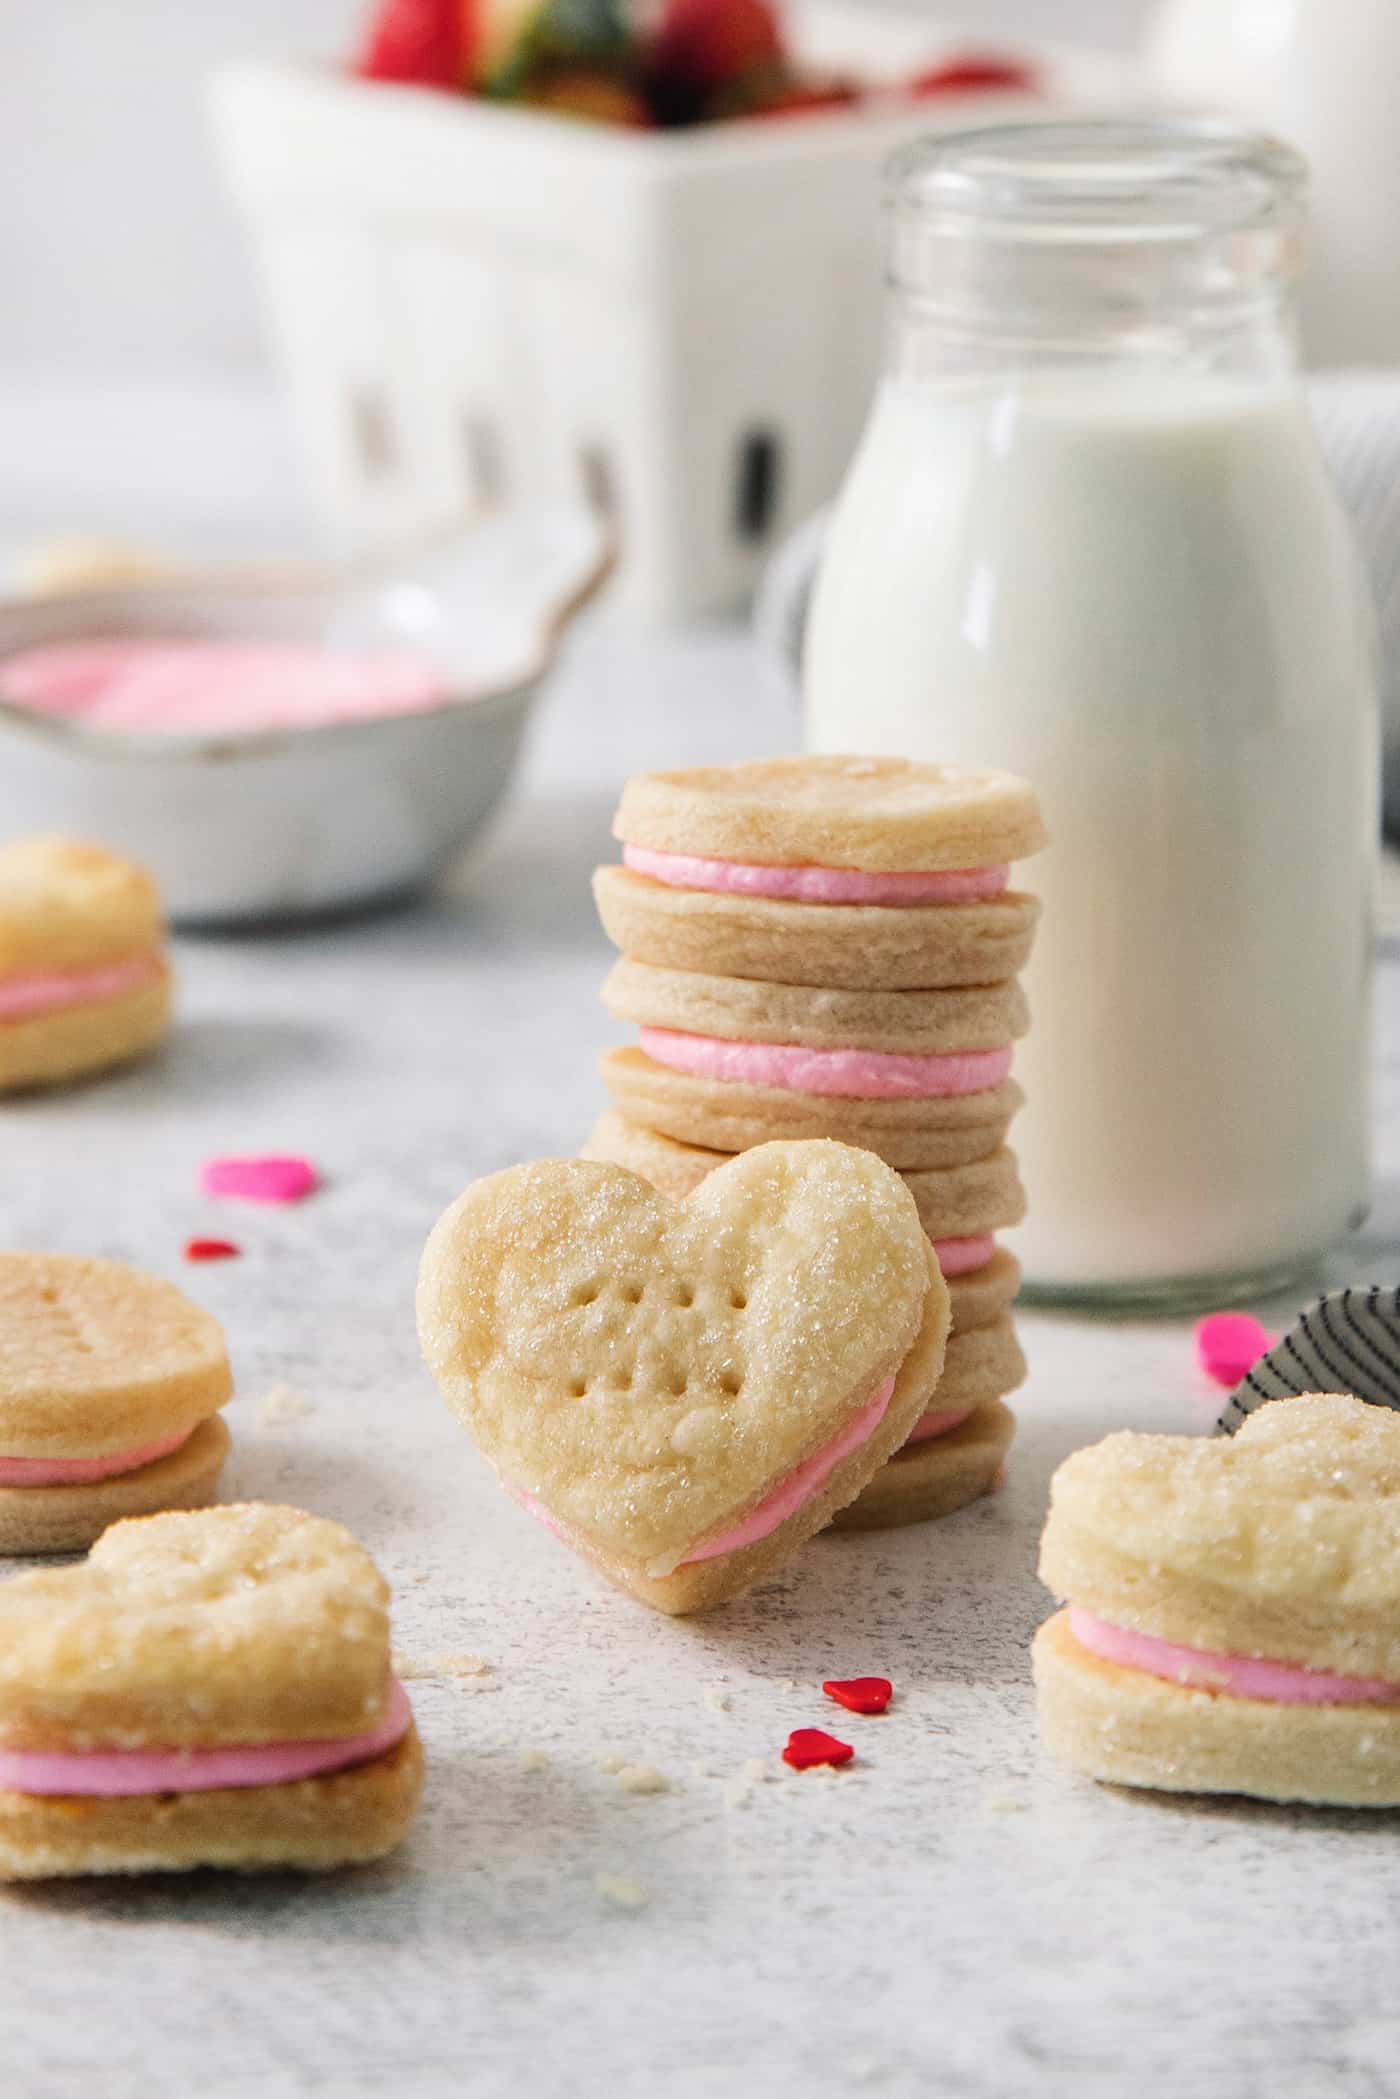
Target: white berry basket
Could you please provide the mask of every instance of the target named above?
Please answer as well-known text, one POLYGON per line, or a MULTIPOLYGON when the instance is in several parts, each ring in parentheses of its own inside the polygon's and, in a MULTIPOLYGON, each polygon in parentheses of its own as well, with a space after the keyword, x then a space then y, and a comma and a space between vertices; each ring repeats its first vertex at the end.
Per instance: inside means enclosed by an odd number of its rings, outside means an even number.
MULTIPOLYGON (((617 595, 632 609, 659 615, 723 608, 742 600, 784 532, 834 492, 861 426, 880 353, 879 175, 888 154, 909 138, 975 121, 1108 100, 1123 89, 1122 67, 1081 53, 1040 49, 1044 96, 959 96, 915 103, 894 95, 861 110, 643 134, 420 90, 360 82, 328 67, 239 61, 216 75, 212 107, 217 150, 236 207, 245 222, 315 506, 345 551, 394 539, 480 503, 556 504, 577 497, 580 476, 613 499, 624 553, 617 595)), ((905 17, 819 7, 790 22, 791 43, 804 62, 894 84, 975 39, 905 17)))

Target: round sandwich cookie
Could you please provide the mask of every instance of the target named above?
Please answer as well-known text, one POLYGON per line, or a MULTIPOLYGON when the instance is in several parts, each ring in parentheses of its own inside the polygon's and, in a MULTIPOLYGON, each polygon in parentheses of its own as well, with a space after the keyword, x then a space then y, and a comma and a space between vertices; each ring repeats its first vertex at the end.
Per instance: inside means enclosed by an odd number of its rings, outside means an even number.
POLYGON ((951 1333, 946 1349, 943 1375, 905 1443, 855 1500, 834 1517, 835 1528, 849 1530, 887 1528, 944 1516, 991 1491, 998 1484, 1015 1429, 1015 1417, 1000 1399, 1024 1380, 1026 1367, 1012 1320, 1004 1313, 985 1326, 951 1333))
MULTIPOLYGON (((933 1241, 943 1275, 950 1288, 954 1332, 988 1324, 1009 1306, 1019 1287, 1020 1271, 1012 1256, 996 1246, 994 1232, 1021 1221, 1026 1205, 1013 1151, 1003 1146, 981 1160, 935 1172, 908 1172, 903 1177, 913 1196, 925 1231, 933 1241)), ((625 1165, 674 1201, 682 1198, 733 1155, 679 1142, 610 1110, 601 1115, 579 1156, 625 1165)))
POLYGON ((390 1671, 388 1586, 348 1530, 293 1508, 248 1504, 120 1522, 107 1531, 81 1566, 24 1575, 0 1587, 0 1879, 228 1868, 320 1870, 378 1858, 398 1844, 414 1818, 421 1784, 422 1754, 407 1698, 390 1671))
POLYGON ((168 1282, 116 1261, 72 1256, 0 1253, 0 1554, 21 1555, 83 1550, 120 1518, 212 1501, 231 1438, 217 1412, 231 1396, 232 1381, 223 1334, 217 1322, 168 1282))
POLYGON ((160 901, 145 870, 98 845, 54 835, 17 840, 0 849, 0 1091, 41 1087, 73 1080, 131 1061, 154 1047, 168 1032, 171 978, 164 957, 160 901))
POLYGON ((613 944, 640 963, 713 975, 855 991, 976 987, 1013 978, 1029 961, 1040 907, 1034 896, 1010 890, 976 901, 902 906, 785 901, 766 896, 680 888, 625 866, 606 865, 595 871, 592 887, 601 923, 613 944))
POLYGON ((623 867, 599 869, 594 894, 608 935, 637 963, 727 979, 760 979, 778 986, 880 991, 987 986, 1015 976, 1027 960, 1036 917, 1035 901, 1008 891, 1010 863, 1040 849, 1046 840, 1033 790, 1012 775, 881 758, 806 756, 640 775, 626 783, 613 828, 623 847, 623 867))
MULTIPOLYGON (((669 1060, 686 1055, 692 1068, 659 1059, 644 1046, 607 1050, 601 1061, 602 1078, 615 1106, 629 1120, 696 1147, 734 1153, 765 1142, 826 1138, 868 1149, 899 1170, 924 1170, 968 1164, 1000 1149, 1024 1097, 1014 1079, 993 1075, 1002 1065, 963 1059, 956 1077, 966 1089, 935 1094, 856 1094, 805 1090, 797 1081, 809 1076, 789 1062, 782 1067, 782 1083, 737 1078, 718 1045, 707 1045, 703 1056, 688 1056, 697 1038, 676 1036, 663 1044, 648 1038, 669 1060)), ((815 1077, 824 1086, 829 1074, 824 1068, 815 1077)))
POLYGON ((798 755, 641 774, 626 782, 613 826, 613 835, 648 862, 643 871, 663 878, 684 874, 684 887, 715 886, 822 901, 943 900, 957 887, 924 876, 960 877, 963 886, 987 887, 987 872, 1041 850, 1047 839, 1034 793, 1026 782, 1011 774, 884 757, 798 755), (668 865, 676 858, 688 863, 679 872, 668 865))
POLYGON ((417 1316, 425 1356, 446 1400, 521 1505, 613 1582, 660 1611, 682 1615, 728 1600, 775 1570, 863 1488, 910 1432, 940 1380, 949 1323, 949 1298, 907 1187, 870 1152, 832 1143, 761 1145, 720 1167, 677 1204, 625 1168, 593 1161, 546 1159, 472 1185, 434 1226, 421 1261, 417 1316))
POLYGON ((855 992, 712 976, 686 970, 659 968, 624 955, 614 965, 601 991, 602 1004, 617 1017, 647 1028, 741 1043, 799 1046, 815 1050, 851 1050, 916 1057, 1001 1050, 1026 1033, 1030 1020, 1025 995, 1017 982, 932 991, 855 992))
POLYGON ((1400 1804, 1400 1415, 1347 1396, 1310 1394, 1262 1405, 1231 1440, 1120 1433, 1069 1457, 1055 1473, 1041 1550, 1040 1577, 1065 1604, 1036 1634, 1033 1656, 1042 1736, 1050 1750, 1093 1779, 1159 1790, 1240 1794, 1284 1802, 1380 1807, 1400 1804))

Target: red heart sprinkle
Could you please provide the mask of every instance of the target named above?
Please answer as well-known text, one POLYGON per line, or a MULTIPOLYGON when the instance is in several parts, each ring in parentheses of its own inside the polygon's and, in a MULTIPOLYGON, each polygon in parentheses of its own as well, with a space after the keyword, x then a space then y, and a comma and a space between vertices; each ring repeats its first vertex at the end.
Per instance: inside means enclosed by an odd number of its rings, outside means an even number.
POLYGON ((868 1676, 845 1680, 826 1680, 822 1685, 823 1693, 846 1709, 859 1714, 876 1714, 884 1711, 889 1704, 893 1688, 890 1681, 881 1677, 868 1676))
POLYGON ((854 1753, 853 1748, 823 1730, 815 1728, 800 1728, 793 1730, 781 1754, 784 1762, 794 1769, 802 1770, 821 1765, 840 1765, 850 1761, 854 1753))
POLYGON ((232 1241, 217 1238, 195 1237, 187 1241, 184 1248, 184 1257, 190 1261, 213 1260, 240 1256, 241 1248, 232 1241))

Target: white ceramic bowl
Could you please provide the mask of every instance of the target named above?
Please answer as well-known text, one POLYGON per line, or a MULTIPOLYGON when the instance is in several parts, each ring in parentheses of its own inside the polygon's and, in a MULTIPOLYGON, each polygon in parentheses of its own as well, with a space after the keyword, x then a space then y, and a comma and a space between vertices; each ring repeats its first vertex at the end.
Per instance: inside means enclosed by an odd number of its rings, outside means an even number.
POLYGON ((507 788, 529 714, 573 615, 601 584, 613 559, 600 523, 581 513, 498 517, 414 559, 370 569, 247 569, 58 598, 0 601, 0 657, 45 642, 127 634, 323 640, 334 646, 413 648, 446 671, 454 697, 432 711, 351 723, 230 734, 115 732, 39 715, 0 699, 0 838, 50 829, 91 837, 131 854, 152 869, 175 923, 208 927, 303 917, 387 901, 421 887, 474 837, 507 788))

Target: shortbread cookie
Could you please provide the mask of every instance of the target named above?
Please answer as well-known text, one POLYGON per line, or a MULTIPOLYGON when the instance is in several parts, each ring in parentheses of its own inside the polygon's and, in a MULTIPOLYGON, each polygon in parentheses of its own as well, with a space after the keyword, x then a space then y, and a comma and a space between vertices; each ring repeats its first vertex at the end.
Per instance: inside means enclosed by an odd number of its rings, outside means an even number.
POLYGON ((949 1324, 948 1298, 907 1188, 870 1153, 830 1143, 758 1146, 710 1175, 676 1205, 622 1167, 578 1161, 540 1161, 475 1183, 440 1219, 425 1248, 419 1283, 419 1327, 426 1357, 444 1395, 516 1496, 611 1579, 660 1610, 682 1614, 729 1598, 772 1570, 852 1498, 911 1430, 937 1384, 949 1324))
POLYGON ((421 1754, 406 1697, 390 1673, 386 1587, 370 1559, 343 1528, 293 1509, 252 1504, 118 1523, 79 1567, 24 1576, 0 1588, 0 1878, 194 1869, 325 1868, 379 1857, 400 1840, 413 1818, 420 1784, 421 1754))
MULTIPOLYGON (((633 849, 670 856, 704 857, 746 870, 800 869, 810 876, 843 871, 859 873, 980 870, 1026 857, 1044 846, 1045 834, 1033 790, 1014 775, 880 757, 805 755, 643 774, 627 781, 613 827, 615 836, 633 849)), ((844 900, 852 891, 837 884, 844 900)))
MULTIPOLYGON (((934 1172, 911 1172, 904 1175, 927 1233, 935 1243, 945 1280, 962 1279, 992 1262, 998 1252, 992 1235, 999 1229, 1018 1223, 1025 1214, 1025 1199, 1013 1151, 1003 1146, 983 1160, 934 1172)), ((630 1123, 614 1109, 600 1117, 579 1156, 623 1164, 675 1201, 682 1198, 732 1155, 682 1143, 649 1128, 630 1123)), ((1003 1295, 1002 1271, 991 1292, 1004 1306, 1017 1287, 1003 1295)), ((954 1299, 954 1327, 960 1324, 954 1299)), ((967 1324, 986 1324, 973 1318, 967 1324)))
POLYGON ((602 987, 602 1004, 617 1017, 650 1028, 759 1043, 921 1055, 997 1050, 1025 1034, 1030 1020, 1024 993, 1016 982, 934 991, 854 992, 709 975, 681 969, 663 969, 622 956, 602 987))
MULTIPOLYGON (((936 1398, 938 1416, 963 1415, 991 1399, 1002 1398, 1024 1382, 1027 1367, 1012 1318, 1006 1313, 993 1321, 950 1338, 936 1398)), ((915 1423, 916 1432, 926 1429, 926 1423, 915 1423)))
POLYGON ((1308 1395, 1263 1406, 1231 1441, 1119 1433, 1069 1458, 1055 1475, 1041 1555, 1041 1579, 1069 1604, 1040 1629, 1034 1651, 1042 1733, 1048 1746, 1093 1778, 1166 1790, 1244 1793, 1277 1800, 1376 1806, 1400 1804, 1400 1415, 1340 1395, 1308 1395))
POLYGON ((606 1051, 601 1075, 616 1106, 626 1118, 686 1143, 717 1151, 739 1152, 762 1142, 826 1138, 867 1148, 893 1166, 905 1170, 944 1168, 982 1159, 999 1148, 1024 1097, 1012 1078, 976 1091, 929 1098, 856 1098, 801 1092, 786 1086, 751 1084, 676 1070, 634 1047, 606 1051))
POLYGON ((600 1114, 579 1154, 580 1158, 622 1165, 651 1183, 658 1192, 675 1202, 683 1199, 709 1175, 734 1157, 732 1152, 711 1149, 672 1138, 644 1124, 630 1121, 615 1108, 600 1114))
POLYGON ((881 991, 981 986, 1013 978, 1029 960, 1040 906, 1033 896, 1008 889, 985 899, 932 905, 836 904, 677 888, 625 867, 603 866, 594 873, 593 888, 600 919, 611 941, 635 960, 660 967, 785 984, 881 991))
POLYGON ((946 1432, 903 1446, 867 1485, 857 1499, 836 1515, 832 1528, 842 1531, 864 1531, 897 1527, 947 1516, 994 1490, 1000 1480, 1006 1455, 1015 1435, 1015 1415, 997 1399, 990 1399, 973 1409, 946 1432))
POLYGON ((1010 1309, 1020 1289, 1021 1279, 1020 1264, 1008 1250, 998 1247, 991 1260, 968 1273, 948 1279, 952 1312, 953 1332, 961 1334, 991 1325, 1010 1309))
POLYGON ((232 1382, 224 1338, 217 1322, 167 1282, 116 1261, 72 1256, 0 1253, 0 1554, 85 1550, 117 1518, 201 1505, 213 1498, 230 1439, 217 1413, 231 1396, 232 1382))
POLYGON ((95 844, 41 835, 0 848, 0 1091, 55 1084, 130 1061, 155 1045, 167 1031, 170 1002, 169 976, 163 953, 160 905, 153 883, 141 868, 95 844))
POLYGON ((947 1344, 943 1372, 928 1409, 915 1424, 904 1446, 835 1522, 839 1528, 879 1528, 946 1515, 995 1486, 1015 1430, 1015 1416, 999 1401, 1023 1381, 1027 1368, 1011 1318, 1003 1314, 985 1325, 953 1331, 947 1344))

